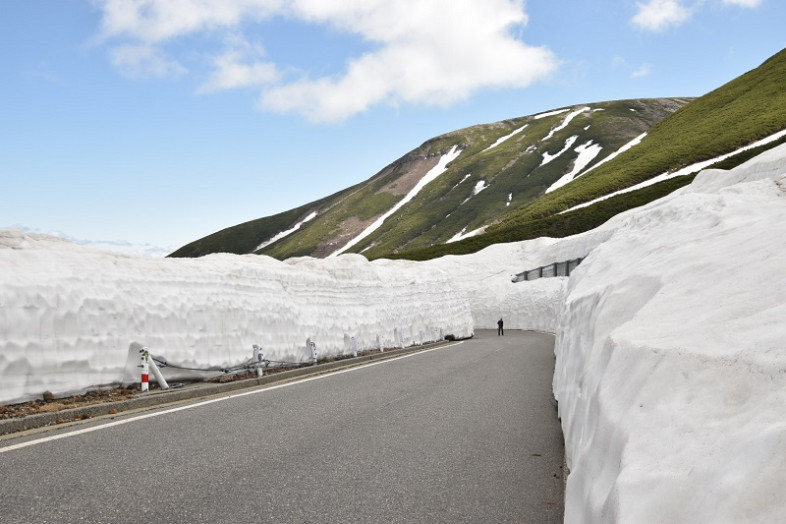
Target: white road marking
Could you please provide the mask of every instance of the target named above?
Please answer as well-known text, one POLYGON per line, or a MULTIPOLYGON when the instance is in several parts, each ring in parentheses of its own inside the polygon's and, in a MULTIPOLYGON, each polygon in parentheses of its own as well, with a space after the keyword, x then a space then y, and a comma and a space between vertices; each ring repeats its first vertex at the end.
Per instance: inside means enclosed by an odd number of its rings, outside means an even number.
POLYGON ((0 454, 36 445, 106 429, 145 419, 164 415, 198 407, 239 397, 267 392, 282 388, 317 380, 378 365, 383 364, 453 346, 464 343, 460 341, 454 343, 383 360, 320 375, 297 380, 277 385, 232 394, 191 404, 131 417, 100 425, 76 430, 23 442, 0 448, 0 454))

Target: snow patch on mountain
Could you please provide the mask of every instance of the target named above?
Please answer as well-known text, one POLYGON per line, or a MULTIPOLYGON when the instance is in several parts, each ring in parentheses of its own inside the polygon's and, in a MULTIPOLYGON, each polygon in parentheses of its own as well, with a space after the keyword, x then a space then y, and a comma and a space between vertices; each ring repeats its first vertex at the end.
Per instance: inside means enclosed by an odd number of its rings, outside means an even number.
POLYGON ((458 157, 462 150, 454 145, 448 153, 443 155, 435 166, 427 172, 409 193, 387 212, 377 219, 369 226, 345 245, 328 256, 328 258, 334 257, 346 251, 368 236, 381 226, 385 220, 414 198, 427 184, 434 180, 447 170, 447 165, 458 157))
POLYGON ((589 168, 584 174, 585 174, 611 160, 615 158, 620 154, 624 152, 641 143, 641 142, 647 135, 646 131, 625 144, 616 151, 612 153, 608 156, 604 158, 596 164, 589 168))
POLYGON ((445 242, 447 244, 451 243, 475 236, 484 232, 485 228, 483 227, 473 230, 467 233, 466 232, 467 227, 464 227, 460 232, 455 235, 445 242))
POLYGON ((695 163, 673 172, 667 172, 635 185, 572 207, 559 213, 563 214, 577 209, 581 209, 612 197, 644 188, 669 179, 696 173, 704 169, 713 164, 723 160, 741 152, 761 146, 778 140, 786 135, 786 129, 769 136, 733 151, 708 160, 695 163))
POLYGON ((504 142, 522 131, 529 126, 526 123, 525 125, 514 130, 513 132, 498 139, 491 145, 486 148, 481 152, 486 152, 498 146, 504 142))
POLYGON ((544 166, 570 149, 573 144, 575 143, 579 136, 575 135, 570 137, 566 140, 565 145, 558 153, 552 155, 547 152, 543 152, 543 158, 540 167, 544 166))
POLYGON ((265 241, 258 245, 254 251, 257 251, 266 247, 288 236, 298 230, 304 224, 312 220, 317 216, 317 212, 315 210, 302 220, 294 225, 293 227, 285 231, 279 233, 270 239, 265 241))
POLYGON ((570 110, 570 108, 564 108, 566 109, 561 109, 547 112, 534 115, 532 118, 538 120, 536 119, 540 119, 548 117, 553 116, 566 112, 570 110))
POLYGON ((546 194, 567 184, 575 179, 581 172, 602 150, 602 146, 595 144, 591 140, 580 145, 573 150, 579 154, 574 162, 573 169, 568 173, 564 175, 547 189, 546 194))
POLYGON ((591 108, 586 106, 579 109, 568 114, 565 118, 561 124, 551 129, 547 136, 542 139, 543 142, 553 137, 555 133, 562 130, 566 128, 571 121, 576 117, 585 112, 591 110, 591 108))

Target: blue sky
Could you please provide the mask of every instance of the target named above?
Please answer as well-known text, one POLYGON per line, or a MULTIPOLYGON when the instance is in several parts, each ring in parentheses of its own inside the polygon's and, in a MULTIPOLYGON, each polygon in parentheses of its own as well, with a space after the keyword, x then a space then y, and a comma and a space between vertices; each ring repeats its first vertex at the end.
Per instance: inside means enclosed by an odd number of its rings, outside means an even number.
POLYGON ((427 139, 457 129, 582 103, 641 97, 699 96, 750 70, 786 46, 786 1, 765 0, 341 0, 0 0, 0 177, 4 196, 0 211, 0 228, 15 225, 41 232, 59 231, 81 241, 120 240, 172 249, 226 227, 290 209, 365 180, 427 139))

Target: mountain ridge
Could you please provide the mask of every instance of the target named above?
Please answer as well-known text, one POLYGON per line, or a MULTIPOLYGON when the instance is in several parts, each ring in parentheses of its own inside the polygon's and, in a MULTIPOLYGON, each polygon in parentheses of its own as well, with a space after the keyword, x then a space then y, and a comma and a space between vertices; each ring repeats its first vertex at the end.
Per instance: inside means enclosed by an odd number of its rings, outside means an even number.
MULTIPOLYGON (((752 70, 696 99, 687 97, 621 100, 566 106, 541 113, 473 126, 436 136, 383 168, 371 178, 330 196, 285 212, 228 228, 184 246, 169 256, 197 256, 220 251, 263 254, 282 259, 295 256, 327 257, 344 251, 360 253, 370 259, 383 257, 425 259, 446 254, 471 253, 494 243, 522 240, 539 236, 568 236, 596 227, 615 214, 646 203, 691 182, 693 174, 629 191, 700 162, 722 159, 725 166, 732 167, 746 158, 741 149, 786 128, 786 50, 780 51, 752 70), (459 151, 429 183, 410 194, 424 178, 454 147, 459 151), (607 198, 621 191, 631 192, 607 198)), ((756 149, 761 150, 783 142, 783 138, 756 149)))
POLYGON ((602 160, 658 121, 683 105, 687 98, 612 101, 578 105, 456 130, 430 139, 383 168, 367 180, 324 198, 284 212, 227 228, 182 247, 170 256, 200 256, 214 252, 259 253, 283 259, 293 256, 325 257, 335 253, 402 200, 451 148, 458 147, 461 151, 438 183, 426 186, 401 210, 382 224, 377 233, 358 243, 351 251, 392 252, 407 246, 421 247, 450 240, 474 224, 489 222, 499 214, 536 197, 565 174, 565 169, 579 153, 564 151, 569 132, 578 133, 580 144, 595 141, 604 145, 603 150, 587 167, 602 160), (566 113, 586 107, 592 118, 576 116, 563 128, 566 113), (277 235, 290 230, 290 234, 268 245, 263 244, 277 235), (550 162, 542 164, 536 154, 554 155, 550 162), (420 218, 403 220, 401 213, 414 212, 420 218), (517 179, 527 177, 535 170, 539 173, 528 182, 517 179), (499 200, 492 205, 487 195, 494 195, 499 200), (304 224, 305 218, 315 213, 316 217, 304 224), (474 205, 465 205, 475 197, 474 205))

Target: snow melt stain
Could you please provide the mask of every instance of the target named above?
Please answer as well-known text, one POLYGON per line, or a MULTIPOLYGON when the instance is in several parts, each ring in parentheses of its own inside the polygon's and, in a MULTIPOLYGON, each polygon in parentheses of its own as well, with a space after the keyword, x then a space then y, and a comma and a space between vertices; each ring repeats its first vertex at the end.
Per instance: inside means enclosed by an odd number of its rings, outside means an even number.
POLYGON ((455 144, 448 153, 442 156, 436 165, 430 170, 426 174, 405 197, 401 200, 391 209, 376 220, 356 237, 349 241, 346 245, 329 255, 329 258, 334 257, 343 253, 371 234, 383 224, 385 220, 414 198, 426 185, 435 179, 447 170, 447 164, 453 161, 460 155, 461 151, 455 144))
POLYGON ((317 216, 317 212, 312 212, 306 217, 288 230, 279 233, 270 239, 259 244, 254 251, 257 251, 282 239, 298 230, 302 225, 309 221, 313 219, 317 216))

